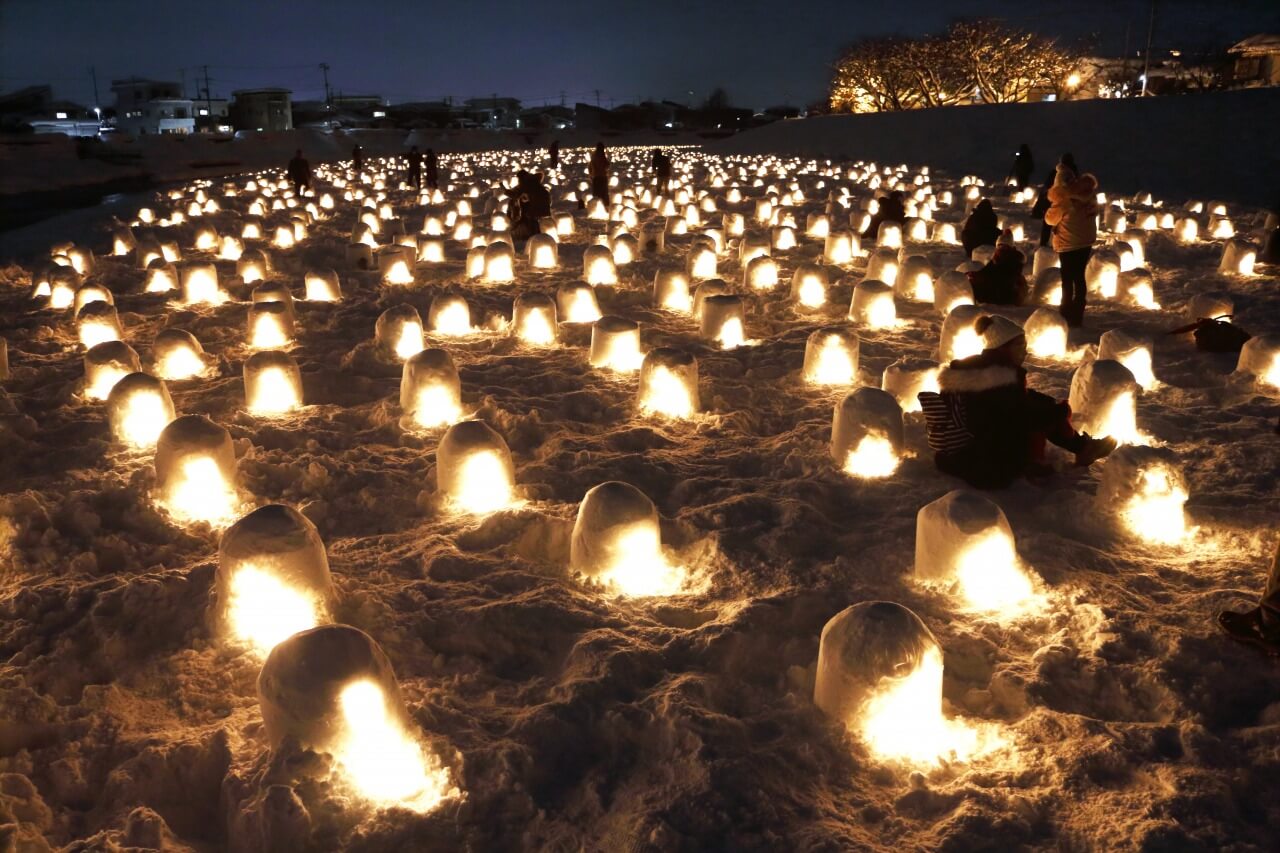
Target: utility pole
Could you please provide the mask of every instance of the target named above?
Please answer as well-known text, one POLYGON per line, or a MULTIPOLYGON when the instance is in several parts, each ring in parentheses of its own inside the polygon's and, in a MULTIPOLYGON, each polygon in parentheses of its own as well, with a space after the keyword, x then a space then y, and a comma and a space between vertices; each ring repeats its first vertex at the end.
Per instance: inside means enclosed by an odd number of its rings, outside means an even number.
POLYGON ((211 130, 215 125, 214 115, 212 111, 210 81, 208 73, 208 66, 204 65, 202 68, 204 75, 204 86, 208 124, 211 130))
POLYGON ((1149 80, 1150 58, 1151 47, 1154 28, 1156 5, 1155 0, 1151 0, 1149 22, 1144 63, 1144 70, 1142 78, 1142 83, 1141 96, 1146 97, 1149 80))
POLYGON ((96 76, 96 67, 92 67, 89 69, 93 86, 94 106, 95 112, 100 116, 100 106, 96 76))
POLYGON ((330 67, 328 63, 321 63, 319 66, 323 73, 325 97, 326 109, 329 110, 332 108, 332 99, 328 76, 328 72, 330 67))
POLYGON ((598 109, 601 105, 601 90, 597 89, 594 90, 595 95, 596 105, 598 109))

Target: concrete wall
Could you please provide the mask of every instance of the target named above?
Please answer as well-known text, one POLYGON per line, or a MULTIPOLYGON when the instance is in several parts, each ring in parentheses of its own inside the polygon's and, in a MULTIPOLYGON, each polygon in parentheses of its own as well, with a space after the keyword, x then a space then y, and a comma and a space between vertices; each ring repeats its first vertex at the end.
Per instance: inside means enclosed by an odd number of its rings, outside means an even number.
POLYGON ((822 157, 843 157, 930 166, 958 174, 973 173, 990 180, 1006 177, 1018 144, 1030 143, 1037 165, 1034 180, 1041 181, 1063 151, 1072 151, 1081 168, 1096 173, 1104 191, 1126 194, 1144 189, 1176 203, 1189 198, 1212 198, 1265 207, 1280 207, 1280 88, 1273 88, 1139 99, 1097 100, 944 108, 893 113, 821 117, 778 122, 708 147, 716 152, 773 153, 822 157))

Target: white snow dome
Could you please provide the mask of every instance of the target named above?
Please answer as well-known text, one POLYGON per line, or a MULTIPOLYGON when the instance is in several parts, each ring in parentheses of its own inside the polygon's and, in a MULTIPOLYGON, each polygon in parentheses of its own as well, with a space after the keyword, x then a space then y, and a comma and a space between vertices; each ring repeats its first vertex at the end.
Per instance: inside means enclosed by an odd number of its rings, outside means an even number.
POLYGON ((518 296, 513 303, 512 330, 516 337, 526 344, 537 346, 547 346, 555 343, 557 339, 557 310, 555 301, 549 295, 537 293, 526 293, 518 296))
POLYGON ((525 247, 528 262, 531 267, 537 269, 555 269, 559 266, 558 251, 558 244, 553 237, 545 233, 531 235, 525 247))
POLYGON ((292 356, 286 352, 275 350, 264 350, 255 353, 245 360, 242 370, 247 411, 257 415, 282 415, 293 411, 303 406, 303 389, 300 368, 292 356))
POLYGON ((127 344, 117 339, 100 343, 90 348, 85 354, 83 360, 85 380, 84 392, 89 399, 105 400, 116 383, 127 375, 141 370, 140 360, 136 352, 127 344))
POLYGON ((236 272, 245 284, 249 284, 264 280, 271 268, 269 258, 262 249, 252 248, 241 253, 237 260, 236 272))
POLYGON ((475 514, 487 514, 510 506, 514 501, 514 465, 509 448, 501 436, 481 421, 469 420, 453 424, 442 437, 436 453, 437 488, 440 495, 454 507, 464 512, 475 514))
POLYGON ((434 296, 428 310, 428 328, 433 334, 445 336, 464 336, 473 333, 470 308, 465 298, 457 294, 440 293, 434 296))
POLYGON ((859 361, 860 343, 855 333, 845 328, 827 328, 814 331, 807 337, 802 374, 806 382, 819 385, 852 385, 856 381, 859 361))
POLYGON ((589 356, 591 366, 621 372, 632 372, 639 369, 643 356, 641 349, 639 324, 634 321, 615 316, 603 316, 593 324, 589 356))
MULTIPOLYGON (((700 330, 703 337, 718 342, 722 349, 733 349, 745 343, 745 309, 741 296, 727 294, 705 296, 702 303, 700 330)), ((704 282, 700 288, 711 282, 704 282)))
POLYGON ((626 483, 611 480, 590 489, 580 503, 570 542, 570 570, 624 595, 633 596, 669 595, 679 591, 685 579, 683 570, 669 564, 662 550, 658 513, 652 501, 638 489, 626 483))
POLYGON ((1044 270, 1054 268, 1060 268, 1060 260, 1057 252, 1053 250, 1050 246, 1041 246, 1037 247, 1033 255, 1032 270, 1032 275, 1033 279, 1039 277, 1044 270))
POLYGON ((587 247, 584 253, 584 280, 591 285, 614 285, 618 283, 615 259, 608 246, 591 245, 587 247))
POLYGON ((1189 320, 1193 321, 1205 318, 1216 318, 1229 316, 1235 313, 1234 299, 1230 294, 1219 292, 1197 293, 1189 300, 1186 313, 1189 320))
POLYGON ((917 517, 914 574, 917 579, 951 589, 970 608, 979 611, 1016 611, 1033 597, 1034 588, 1018 559, 1012 530, 1004 513, 999 506, 978 492, 960 488, 920 508, 917 517))
POLYGON ((1102 249, 1094 252, 1091 256, 1086 267, 1086 283, 1089 293, 1108 299, 1114 298, 1118 291, 1118 285, 1120 270, 1120 262, 1116 253, 1108 249, 1102 249))
POLYGON ((165 427, 157 440, 154 464, 158 500, 180 523, 204 522, 216 527, 228 523, 234 518, 239 502, 235 491, 236 475, 236 458, 231 438, 227 430, 201 415, 187 415, 176 418, 165 427))
POLYGON ((273 749, 280 749, 289 738, 305 748, 329 753, 335 759, 335 770, 358 797, 380 808, 399 808, 426 814, 458 793, 438 756, 423 747, 405 707, 391 664, 379 646, 366 633, 347 625, 324 625, 295 634, 277 645, 266 658, 256 686, 265 730, 273 749))
POLYGON ((400 390, 400 406, 407 420, 415 426, 427 428, 443 426, 456 422, 461 416, 461 384, 457 369, 450 354, 445 349, 431 348, 416 353, 404 362, 400 390))
POLYGON ((304 277, 305 297, 306 301, 325 302, 334 302, 342 300, 342 292, 337 271, 332 269, 322 269, 320 270, 308 270, 304 277))
POLYGON ((1157 310, 1161 307, 1155 298, 1155 285, 1154 278, 1148 269, 1141 267, 1136 267, 1120 274, 1118 286, 1120 298, 1129 305, 1150 310, 1157 310))
POLYGON ((324 544, 315 526, 297 510, 277 503, 258 508, 234 523, 221 537, 215 584, 216 622, 231 639, 264 656, 292 635, 328 621, 335 595, 324 544))
POLYGON ((1067 353, 1069 329, 1068 323, 1058 310, 1048 307, 1041 307, 1034 310, 1023 327, 1027 342, 1028 352, 1036 357, 1056 359, 1065 357, 1067 353))
POLYGON ((902 410, 893 394, 877 388, 863 387, 851 392, 835 407, 831 441, 831 454, 837 465, 847 473, 864 478, 877 478, 889 476, 896 471, 905 443, 902 410))
POLYGON ((891 249, 881 247, 875 250, 869 257, 865 278, 880 281, 892 286, 896 283, 900 266, 897 252, 891 249))
POLYGON ((77 333, 81 345, 88 349, 106 341, 117 341, 123 338, 123 330, 115 305, 102 301, 95 301, 87 304, 79 312, 76 319, 77 333))
POLYGON ((295 332, 293 314, 290 303, 272 301, 270 302, 255 302, 250 305, 248 313, 248 330, 249 346, 256 349, 273 349, 288 346, 293 340, 295 332))
POLYGON ((205 353, 199 341, 190 333, 182 329, 168 328, 157 333, 153 343, 152 353, 155 372, 159 378, 171 381, 187 379, 203 373, 207 366, 205 362, 205 353))
POLYGON ((672 418, 689 418, 700 410, 698 363, 692 354, 674 348, 660 347, 652 350, 645 356, 641 368, 637 399, 641 412, 648 415, 660 415, 672 418))
POLYGON ((843 230, 829 232, 824 241, 823 261, 828 264, 841 265, 848 265, 860 251, 859 237, 851 231, 843 230))
POLYGON ((892 286, 882 281, 874 279, 864 279, 856 284, 853 290, 848 317, 850 321, 865 325, 872 329, 893 327, 897 322, 897 315, 892 286))
POLYGON ((1169 449, 1140 446, 1126 446, 1119 448, 1107 457, 1104 463, 1097 493, 1097 501, 1106 511, 1115 513, 1132 534, 1150 543, 1168 545, 1179 544, 1189 535, 1184 508, 1188 495, 1187 483, 1178 465, 1176 454, 1169 449))
POLYGON ((123 377, 111 390, 107 398, 108 421, 115 439, 136 448, 153 448, 162 431, 176 416, 173 402, 164 382, 146 373, 134 372, 123 377))
POLYGON ((417 309, 410 305, 402 304, 387 309, 378 317, 375 327, 375 342, 380 353, 385 357, 402 361, 422 349, 425 344, 423 325, 417 309))
POLYGON ((770 290, 777 286, 779 275, 779 268, 776 260, 770 256, 761 255, 753 258, 745 264, 744 275, 744 285, 753 290, 770 290))
POLYGON ((1230 239, 1224 245, 1223 252, 1218 269, 1219 273, 1249 276, 1253 274, 1257 255, 1257 247, 1246 239, 1230 239))
POLYGON ((894 281, 895 296, 906 301, 933 303, 935 297, 932 265, 926 256, 916 254, 908 256, 902 264, 894 281))
POLYGON ((690 290, 690 276, 680 270, 658 270, 655 274, 653 288, 653 302, 655 306, 680 313, 689 313, 692 308, 692 298, 690 290))
POLYGON ((1070 388, 1069 403, 1075 428, 1095 436, 1109 436, 1124 444, 1136 444, 1145 443, 1136 426, 1136 399, 1141 390, 1131 371, 1118 361, 1107 359, 1095 359, 1084 363, 1073 374, 1070 388))
POLYGON ((1280 388, 1280 335, 1260 335, 1247 340, 1241 350, 1237 366, 1237 372, 1255 377, 1258 383, 1274 390, 1280 388))
POLYGON ((696 241, 690 247, 686 256, 686 268, 689 278, 696 280, 715 278, 717 274, 717 260, 715 246, 713 240, 710 244, 702 241, 696 241))
POLYGON ((706 280, 698 283, 693 292, 692 301, 692 312, 695 318, 701 320, 703 313, 703 307, 706 299, 712 296, 725 295, 731 293, 728 284, 722 279, 716 278, 706 280))
POLYGON ((985 314, 980 307, 971 305, 958 305, 948 314, 941 327, 939 347, 939 361, 944 364, 953 360, 962 359, 982 352, 984 348, 983 336, 977 331, 976 324, 985 314))
POLYGON ((602 317, 594 289, 591 285, 583 282, 562 284, 556 291, 557 313, 562 323, 593 323, 602 317))
POLYGON ((819 309, 826 304, 829 279, 825 266, 814 263, 800 263, 793 273, 790 297, 801 309, 819 309))
POLYGON ((226 301, 226 294, 221 291, 216 266, 211 262, 191 262, 183 265, 180 273, 183 302, 189 305, 202 304, 220 304, 226 301))
POLYGON ((923 392, 939 392, 938 378, 940 370, 938 362, 926 359, 903 357, 887 366, 883 372, 881 386, 883 390, 893 395, 904 413, 918 412, 922 410, 917 396, 923 392))
POLYGON ((972 286, 967 276, 955 270, 947 270, 933 285, 933 306, 945 317, 954 309, 963 305, 974 305, 974 299, 972 286))
POLYGON ((1151 390, 1159 384, 1153 373, 1153 359, 1151 342, 1120 329, 1113 329, 1106 332, 1100 337, 1097 354, 1098 359, 1110 359, 1118 362, 1126 367, 1143 390, 1151 390))

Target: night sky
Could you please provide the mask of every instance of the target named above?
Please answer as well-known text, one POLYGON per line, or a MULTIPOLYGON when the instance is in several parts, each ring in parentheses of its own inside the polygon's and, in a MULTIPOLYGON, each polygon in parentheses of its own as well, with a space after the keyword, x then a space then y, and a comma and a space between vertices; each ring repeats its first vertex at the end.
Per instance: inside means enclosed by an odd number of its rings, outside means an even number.
MULTIPOLYGON (((584 101, 608 106, 648 97, 700 102, 715 86, 724 86, 735 104, 757 108, 784 103, 801 105, 822 99, 830 65, 841 45, 864 35, 935 32, 956 16, 992 16, 1063 38, 1088 40, 1106 55, 1122 52, 1128 24, 1131 50, 1140 49, 1146 39, 1149 0, 1021 0, 923 0, 877 3, 806 0, 667 0, 588 2, 353 0, 342 2, 286 2, 255 0, 0 0, 0 91, 49 82, 59 97, 93 104, 89 67, 96 67, 101 104, 110 106, 109 80, 131 75, 184 81, 193 95, 200 66, 207 63, 215 97, 239 88, 278 84, 293 89, 295 100, 324 97, 319 63, 328 62, 334 92, 380 95, 398 101, 501 95, 517 97, 529 104, 584 101)), ((1158 1, 1155 49, 1235 40, 1257 32, 1280 31, 1280 3, 1276 0, 1158 1)))

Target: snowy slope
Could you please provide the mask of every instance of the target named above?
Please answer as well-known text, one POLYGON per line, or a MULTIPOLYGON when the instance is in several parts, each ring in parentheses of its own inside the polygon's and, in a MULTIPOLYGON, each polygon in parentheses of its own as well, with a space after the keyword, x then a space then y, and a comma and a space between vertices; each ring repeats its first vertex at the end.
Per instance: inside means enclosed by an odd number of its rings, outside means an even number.
MULTIPOLYGON (((414 723, 447 761, 464 796, 425 816, 370 808, 332 784, 325 755, 268 749, 254 688, 261 660, 228 644, 210 618, 219 531, 177 525, 153 503, 151 455, 112 442, 101 404, 80 395, 81 355, 70 316, 28 300, 28 270, 9 262, 0 281, 0 324, 13 369, 0 398, 0 835, 36 851, 77 842, 173 850, 1269 850, 1280 835, 1280 685, 1274 663, 1217 635, 1215 611, 1257 599, 1280 519, 1278 393, 1232 374, 1234 358, 1197 353, 1187 339, 1163 337, 1194 293, 1229 290, 1246 329, 1280 333, 1275 270, 1247 278, 1216 273, 1220 243, 1181 245, 1158 233, 1146 244, 1162 312, 1097 304, 1077 347, 1120 325, 1153 337, 1159 389, 1141 396, 1138 425, 1177 454, 1190 483, 1194 538, 1174 548, 1142 544, 1093 501, 1100 469, 1074 469, 1059 455, 1057 475, 992 494, 1010 518, 1022 558, 1044 582, 1050 605, 1043 614, 1008 623, 978 616, 911 580, 916 510, 960 484, 933 469, 919 415, 907 416, 908 459, 886 480, 857 480, 835 469, 828 450, 833 408, 848 389, 818 390, 799 380, 806 335, 820 326, 841 326, 866 259, 834 268, 829 306, 808 316, 794 310, 785 286, 798 263, 822 259, 822 241, 801 236, 797 249, 778 251, 781 287, 747 296, 749 346, 723 351, 701 338, 691 317, 652 307, 654 272, 682 268, 691 236, 669 236, 665 253, 620 268, 622 284, 597 288, 602 310, 640 321, 644 348, 675 345, 698 355, 705 413, 686 423, 638 415, 635 377, 592 370, 585 358, 590 329, 566 324, 555 349, 527 348, 499 331, 518 293, 547 292, 582 277, 582 252, 604 225, 576 213, 577 233, 561 242, 559 270, 535 271, 518 255, 515 284, 484 285, 463 276, 464 246, 450 240, 446 264, 419 264, 413 286, 388 286, 344 261, 356 210, 343 204, 295 249, 271 249, 273 273, 300 301, 307 269, 338 268, 346 299, 336 304, 297 302, 298 336, 290 351, 302 367, 306 408, 281 419, 248 414, 241 379, 249 291, 226 260, 216 262, 235 302, 189 307, 143 290, 143 274, 131 257, 111 258, 105 221, 97 232, 98 281, 113 290, 127 338, 148 366, 154 333, 169 326, 194 332, 215 361, 211 376, 169 384, 179 414, 204 413, 231 431, 246 502, 295 505, 320 528, 339 593, 336 619, 365 630, 388 652, 414 723), (819 632, 846 605, 877 598, 911 606, 943 644, 947 713, 998 727, 1009 747, 969 763, 915 766, 880 762, 812 705, 819 632), (399 427, 399 365, 373 355, 374 322, 383 309, 407 302, 425 316, 434 294, 463 293, 481 333, 440 339, 460 368, 464 406, 507 439, 524 505, 480 519, 444 511, 434 496, 437 431, 409 432, 399 427), (668 599, 617 599, 568 575, 569 537, 577 503, 588 489, 611 478, 635 484, 658 504, 667 552, 695 574, 697 590, 668 599)), ((883 368, 900 357, 935 358, 941 317, 930 305, 901 303, 899 328, 861 329, 861 383, 878 386, 883 368)), ((511 174, 510 158, 445 159, 461 173, 449 204, 468 186, 511 174)), ((1065 398, 1073 363, 1032 361, 1032 385, 1065 398)), ((795 219, 823 208, 816 163, 784 162, 810 191, 795 219)), ((677 165, 701 189, 725 162, 682 151, 677 165)), ((945 144, 924 139, 892 160, 950 164, 945 144)), ((426 214, 411 192, 388 191, 412 233, 426 214)), ((918 244, 939 274, 962 260, 958 247, 918 244)), ((1176 194, 1233 195, 1182 168, 1176 194)), ((624 180, 642 177, 646 151, 617 152, 624 180)), ((718 257, 720 274, 742 293, 742 271, 732 250, 718 257)), ((584 176, 583 151, 574 152, 557 196, 584 176)), ((764 189, 744 181, 744 202, 719 206, 750 214, 764 189)), ((1076 146, 1077 157, 1102 173, 1103 152, 1076 146)), ((998 197, 997 210, 1022 222, 1027 208, 998 197)), ((1248 231, 1257 211, 1231 206, 1238 228, 1248 231)), ((760 130, 781 136, 834 119, 760 130)), ((194 228, 172 228, 189 258, 194 228)), ((227 211, 213 217, 225 233, 236 219, 227 211)), ((957 190, 956 178, 934 173, 939 187, 957 190)))

